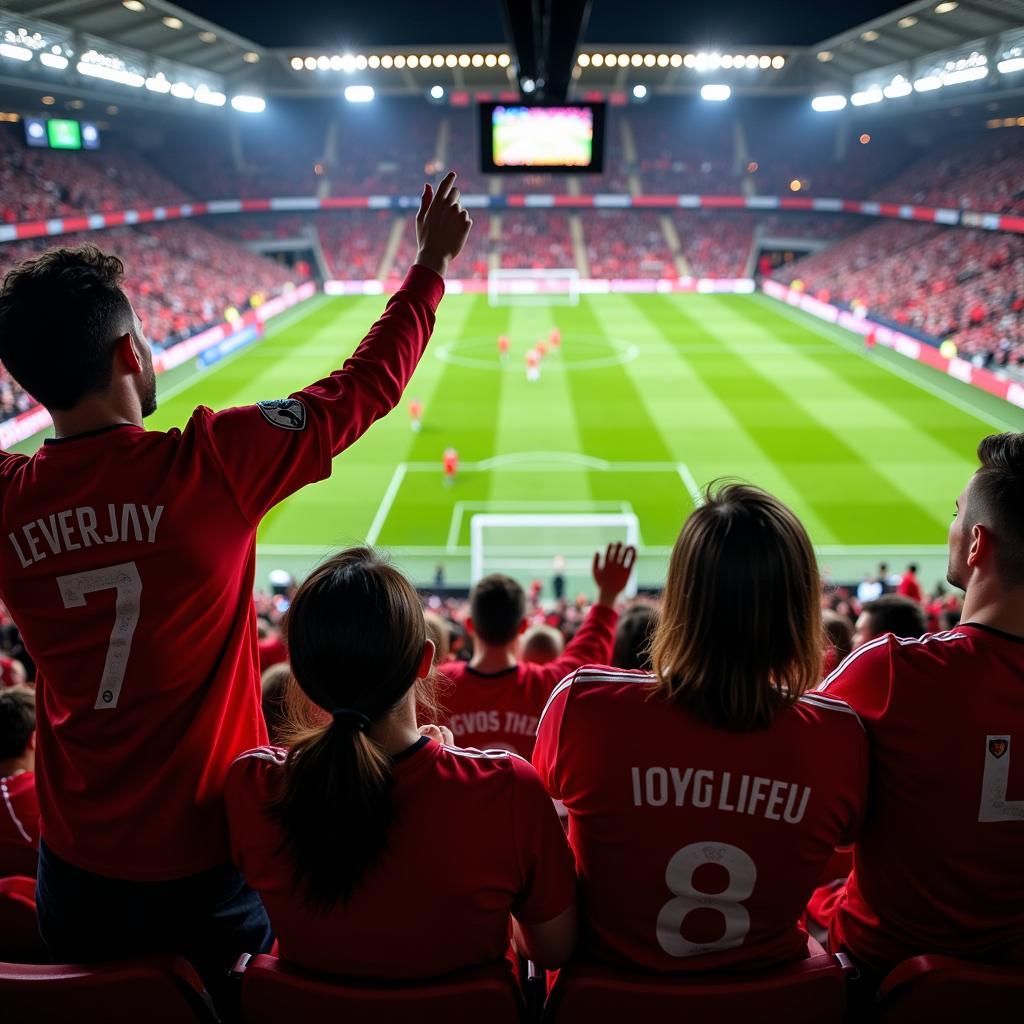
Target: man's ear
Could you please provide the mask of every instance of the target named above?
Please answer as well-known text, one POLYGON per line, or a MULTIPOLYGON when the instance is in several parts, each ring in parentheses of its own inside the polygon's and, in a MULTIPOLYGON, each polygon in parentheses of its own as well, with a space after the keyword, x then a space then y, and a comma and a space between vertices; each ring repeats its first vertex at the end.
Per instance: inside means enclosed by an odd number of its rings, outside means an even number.
POLYGON ((36 748, 36 732, 37 731, 33 730, 28 739, 26 746, 26 751, 30 751, 34 752, 36 748))
POLYGON ((967 565, 972 568, 978 567, 982 562, 990 559, 993 551, 993 538, 991 532, 983 524, 977 523, 971 528, 971 542, 966 556, 967 565))
POLYGON ((524 634, 527 629, 529 625, 528 620, 524 617, 521 622, 518 630, 518 634, 520 635, 524 634))
POLYGON ((136 343, 132 334, 128 332, 117 339, 115 343, 115 356, 119 361, 123 370, 128 373, 134 375, 142 373, 144 364, 140 353, 136 347, 136 343))
POLYGON ((468 635, 473 636, 475 635, 475 631, 472 618, 468 617, 464 620, 464 624, 468 635))

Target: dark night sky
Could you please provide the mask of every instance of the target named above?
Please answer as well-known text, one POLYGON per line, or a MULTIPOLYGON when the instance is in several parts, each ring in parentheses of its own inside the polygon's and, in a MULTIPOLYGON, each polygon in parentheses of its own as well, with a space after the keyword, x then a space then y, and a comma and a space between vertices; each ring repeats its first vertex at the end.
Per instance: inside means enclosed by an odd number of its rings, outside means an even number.
MULTIPOLYGON (((179 0, 180 5, 265 46, 322 46, 330 50, 344 46, 498 43, 505 39, 498 0, 461 0, 448 6, 416 0, 386 0, 376 3, 355 3, 332 0, 300 0, 296 3, 243 0, 179 0)), ((637 0, 594 0, 586 40, 595 43, 810 45, 901 6, 893 0, 842 3, 827 0, 637 0)))

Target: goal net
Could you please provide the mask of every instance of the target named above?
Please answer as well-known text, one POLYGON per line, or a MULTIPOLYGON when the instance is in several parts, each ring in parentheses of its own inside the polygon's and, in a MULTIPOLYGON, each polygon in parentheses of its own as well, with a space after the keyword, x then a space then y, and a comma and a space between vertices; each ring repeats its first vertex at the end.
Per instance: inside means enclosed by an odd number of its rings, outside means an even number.
POLYGON ((490 270, 488 277, 488 295, 490 306, 513 305, 577 305, 579 301, 579 274, 577 270, 560 268, 517 270, 500 269, 490 270))
MULTIPOLYGON (((566 597, 572 597, 582 589, 592 589, 591 570, 594 553, 603 550, 609 543, 622 542, 638 546, 640 535, 638 517, 631 513, 528 513, 512 514, 485 513, 472 516, 470 522, 471 544, 471 580, 473 585, 486 575, 497 572, 512 576, 525 584, 537 578, 546 584, 557 575, 564 576, 567 586, 566 597)), ((636 574, 634 570, 625 593, 636 594, 636 574)))

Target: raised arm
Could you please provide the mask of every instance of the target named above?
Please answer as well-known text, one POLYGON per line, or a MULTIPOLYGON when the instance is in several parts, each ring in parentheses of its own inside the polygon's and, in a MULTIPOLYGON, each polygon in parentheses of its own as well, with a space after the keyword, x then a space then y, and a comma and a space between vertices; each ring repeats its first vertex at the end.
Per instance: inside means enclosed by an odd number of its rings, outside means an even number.
POLYGON ((212 414, 200 410, 200 420, 207 428, 216 456, 245 516, 254 523, 277 502, 307 484, 330 475, 332 458, 345 449, 398 403, 421 358, 434 326, 434 314, 444 292, 443 278, 451 261, 462 251, 472 225, 450 171, 435 190, 425 183, 416 219, 417 257, 401 288, 390 299, 383 314, 339 370, 289 396, 212 414))

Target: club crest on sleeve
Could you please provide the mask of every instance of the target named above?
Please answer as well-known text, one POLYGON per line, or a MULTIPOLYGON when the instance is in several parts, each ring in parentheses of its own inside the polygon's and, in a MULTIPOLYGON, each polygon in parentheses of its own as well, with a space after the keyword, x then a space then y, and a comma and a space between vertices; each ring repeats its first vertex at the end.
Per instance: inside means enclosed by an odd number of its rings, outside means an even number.
POLYGON ((282 429, 299 431, 305 428, 306 422, 306 408, 300 400, 292 398, 266 400, 258 402, 257 406, 266 420, 273 425, 282 429))
POLYGON ((1001 739, 992 739, 989 741, 988 748, 991 755, 998 759, 1002 757, 1007 751, 1009 744, 1008 740, 1000 738, 1001 739))

